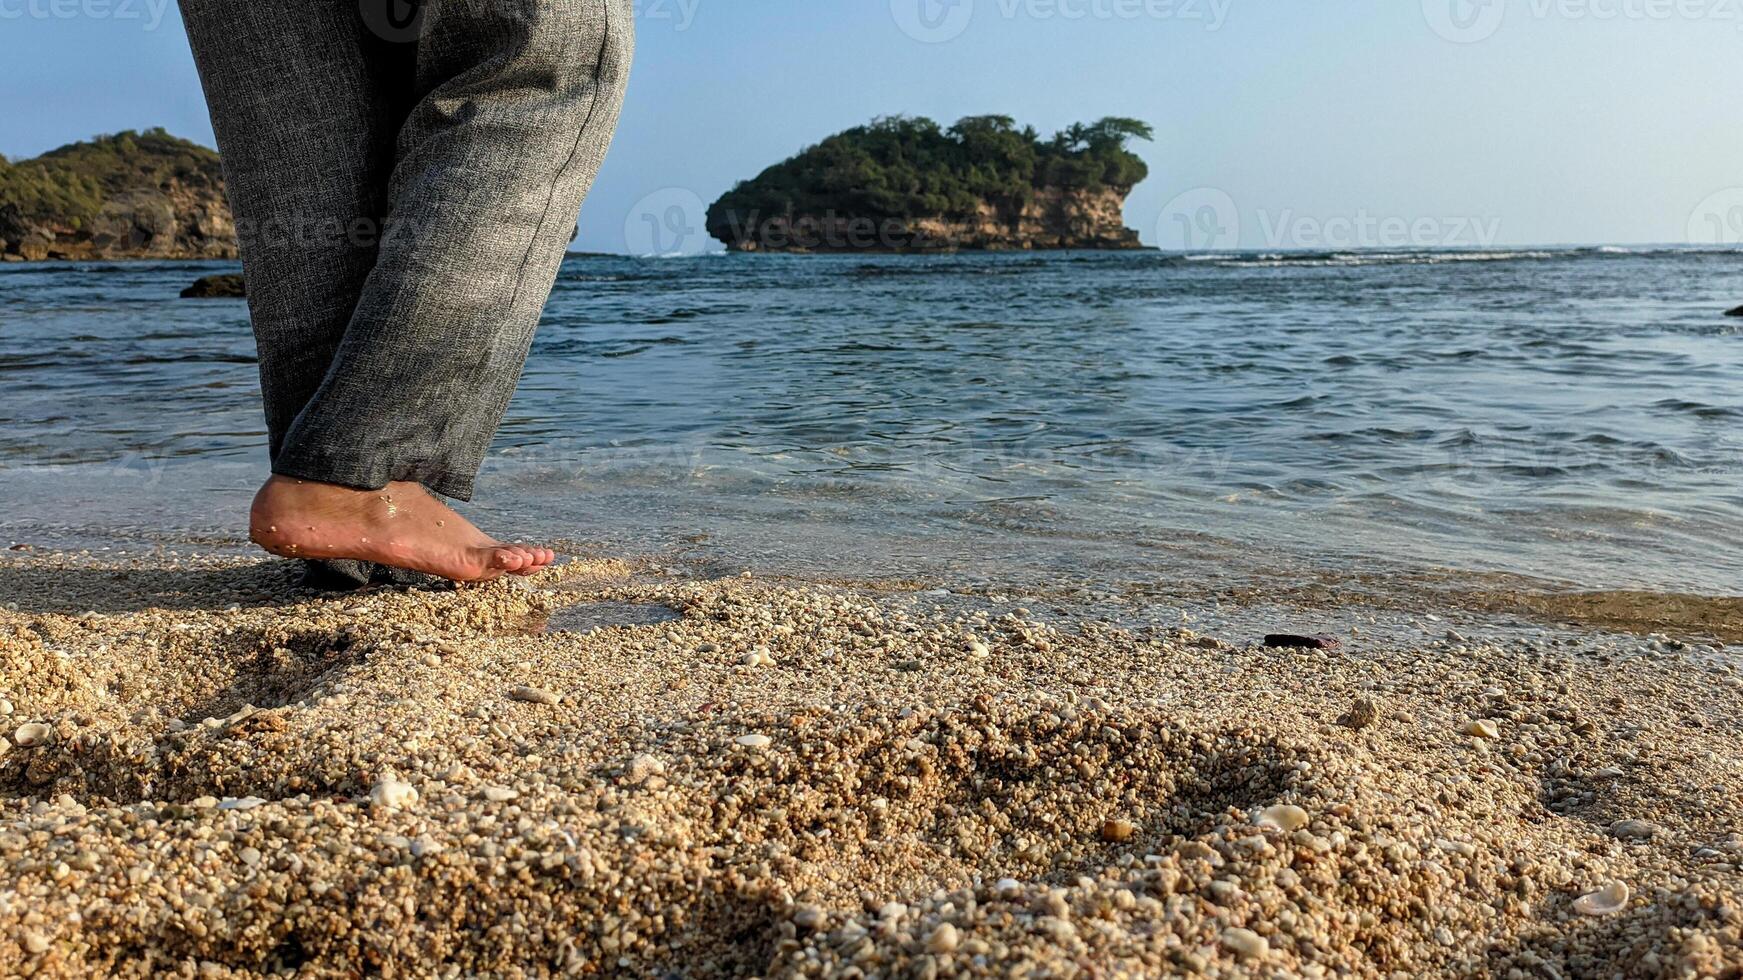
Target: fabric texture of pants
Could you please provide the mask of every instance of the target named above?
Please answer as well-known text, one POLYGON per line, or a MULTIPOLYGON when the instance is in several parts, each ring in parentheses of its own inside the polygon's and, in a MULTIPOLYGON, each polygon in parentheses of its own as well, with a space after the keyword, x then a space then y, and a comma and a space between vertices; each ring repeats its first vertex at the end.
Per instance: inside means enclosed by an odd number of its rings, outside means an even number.
POLYGON ((631 0, 255 0, 181 0, 181 10, 209 104, 238 231, 258 349, 273 472, 366 489, 411 480, 449 497, 469 499, 484 455, 513 393, 584 197, 606 153, 618 116, 634 49, 631 0))

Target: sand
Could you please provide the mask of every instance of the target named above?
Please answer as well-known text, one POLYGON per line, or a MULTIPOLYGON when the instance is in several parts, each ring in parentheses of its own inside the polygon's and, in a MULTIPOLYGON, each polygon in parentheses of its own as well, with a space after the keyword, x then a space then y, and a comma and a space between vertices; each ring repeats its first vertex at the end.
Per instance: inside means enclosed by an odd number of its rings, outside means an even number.
POLYGON ((0 976, 1096 976, 1743 976, 1743 676, 1735 648, 1638 635, 1408 619, 1415 631, 1345 631, 1340 651, 1264 649, 1252 641, 1291 626, 1288 609, 1228 610, 1211 624, 1111 619, 1061 600, 886 585, 704 577, 643 562, 579 560, 522 584, 325 597, 297 590, 286 563, 232 555, 34 552, 0 558, 0 976))

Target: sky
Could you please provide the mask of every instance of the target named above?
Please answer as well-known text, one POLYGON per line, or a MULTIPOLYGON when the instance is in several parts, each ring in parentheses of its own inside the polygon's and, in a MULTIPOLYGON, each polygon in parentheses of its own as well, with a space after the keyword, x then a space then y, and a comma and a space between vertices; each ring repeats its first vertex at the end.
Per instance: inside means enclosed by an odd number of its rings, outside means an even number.
MULTIPOLYGON (((1743 237, 1743 125, 1738 124, 1736 60, 1743 29, 1743 0, 718 0, 638 0, 638 55, 616 142, 581 216, 578 249, 639 254, 703 250, 702 208, 738 181, 830 134, 886 114, 924 115, 948 123, 967 115, 1003 113, 1046 132, 1113 114, 1151 122, 1156 141, 1135 146, 1152 170, 1127 201, 1126 220, 1150 244, 1176 250, 1736 242, 1743 237)), ((0 0, 0 152, 15 160, 97 134, 154 126, 211 145, 211 128, 178 16, 170 0, 0 0)))

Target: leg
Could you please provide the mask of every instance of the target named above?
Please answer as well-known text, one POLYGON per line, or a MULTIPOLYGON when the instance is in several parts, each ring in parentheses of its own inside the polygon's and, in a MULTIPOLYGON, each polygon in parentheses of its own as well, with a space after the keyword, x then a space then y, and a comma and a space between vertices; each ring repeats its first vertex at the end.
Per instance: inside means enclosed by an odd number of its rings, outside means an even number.
MULTIPOLYGON (((277 460, 286 432, 324 379, 374 265, 398 134, 413 101, 417 46, 362 30, 359 7, 266 1, 242 5, 182 0, 182 13, 223 155, 231 212, 235 215, 257 351, 270 457, 277 460)), ((310 562, 306 581, 330 589, 355 588, 376 580, 394 580, 395 572, 364 561, 310 562)))
POLYGON ((377 258, 377 231, 386 215, 396 139, 414 96, 415 45, 389 42, 366 31, 356 4, 263 0, 245 4, 181 0, 183 18, 205 90, 222 157, 248 285, 251 319, 256 338, 271 458, 278 459, 288 430, 326 375, 377 258))
POLYGON ((421 491, 423 486, 464 500, 515 386, 582 198, 604 156, 621 102, 633 43, 630 0, 432 0, 417 43, 416 101, 400 133, 389 196, 390 214, 376 260, 322 383, 292 423, 252 514, 252 535, 270 551, 297 556, 362 558, 468 580, 537 568, 553 558, 548 550, 500 546, 421 491))
POLYGON ((425 9, 416 67, 418 98, 400 134, 390 193, 389 231, 324 380, 290 428, 274 471, 285 476, 373 490, 393 481, 418 482, 448 496, 469 500, 477 471, 515 386, 581 203, 604 156, 616 123, 633 44, 632 0, 432 0, 425 9))

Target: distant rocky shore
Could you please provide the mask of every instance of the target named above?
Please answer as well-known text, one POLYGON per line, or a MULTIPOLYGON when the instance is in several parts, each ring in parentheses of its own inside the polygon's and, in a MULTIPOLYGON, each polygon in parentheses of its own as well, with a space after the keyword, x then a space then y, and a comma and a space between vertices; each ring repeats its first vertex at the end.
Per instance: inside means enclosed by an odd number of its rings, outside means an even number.
POLYGON ((143 133, 128 132, 65 146, 29 160, 10 162, 0 157, 0 261, 148 259, 235 259, 238 253, 235 227, 228 208, 218 153, 155 128, 143 133))

